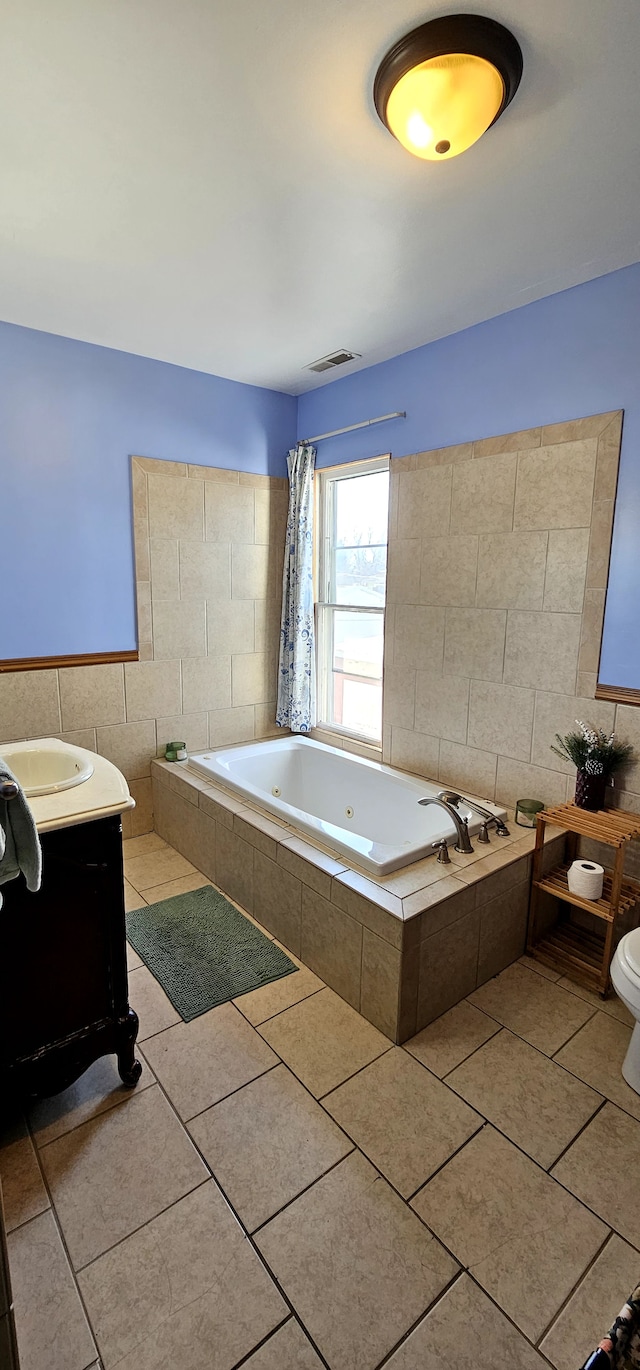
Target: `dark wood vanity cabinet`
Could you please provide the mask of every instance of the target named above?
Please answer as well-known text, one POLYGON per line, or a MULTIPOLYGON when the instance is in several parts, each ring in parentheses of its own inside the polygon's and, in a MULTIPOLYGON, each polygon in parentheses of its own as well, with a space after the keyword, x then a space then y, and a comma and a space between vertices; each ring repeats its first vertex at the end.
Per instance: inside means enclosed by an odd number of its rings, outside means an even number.
POLYGON ((42 834, 43 872, 40 892, 29 893, 22 876, 1 886, 3 905, 0 911, 0 1086, 21 1097, 48 1096, 69 1086, 97 1057, 115 1052, 122 1081, 132 1087, 142 1071, 134 1052, 139 1020, 128 1004, 121 817, 117 815, 42 834))

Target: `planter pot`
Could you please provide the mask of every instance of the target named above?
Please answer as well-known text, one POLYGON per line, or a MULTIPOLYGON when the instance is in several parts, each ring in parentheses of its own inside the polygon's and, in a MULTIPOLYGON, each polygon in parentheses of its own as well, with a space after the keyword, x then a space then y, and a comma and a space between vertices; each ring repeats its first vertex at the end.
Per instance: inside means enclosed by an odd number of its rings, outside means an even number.
POLYGON ((576 806, 593 811, 604 809, 606 789, 609 777, 603 774, 599 775, 594 775, 582 770, 578 770, 576 776, 575 802, 576 806))

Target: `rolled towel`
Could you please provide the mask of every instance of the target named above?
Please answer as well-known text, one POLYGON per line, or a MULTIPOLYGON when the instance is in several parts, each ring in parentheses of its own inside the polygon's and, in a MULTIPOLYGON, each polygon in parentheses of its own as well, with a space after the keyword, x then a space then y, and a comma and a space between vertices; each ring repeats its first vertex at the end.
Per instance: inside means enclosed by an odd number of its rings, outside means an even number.
MULTIPOLYGON (((29 891, 35 892, 40 888, 42 865, 41 846, 33 814, 19 782, 0 755, 0 781, 8 781, 17 786, 18 793, 11 799, 0 799, 0 885, 17 877, 22 870, 29 891)), ((2 905, 2 895, 0 891, 0 909, 2 905)))
POLYGON ((568 871, 568 886, 571 893, 589 900, 596 901, 600 899, 602 895, 604 875, 604 868, 599 864, 585 860, 575 860, 568 871))

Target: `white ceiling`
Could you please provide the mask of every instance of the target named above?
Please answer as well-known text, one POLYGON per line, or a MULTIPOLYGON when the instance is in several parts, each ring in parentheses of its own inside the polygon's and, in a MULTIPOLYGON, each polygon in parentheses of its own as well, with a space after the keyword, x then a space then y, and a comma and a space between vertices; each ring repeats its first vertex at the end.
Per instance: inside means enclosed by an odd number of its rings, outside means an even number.
POLYGON ((0 65, 0 317, 21 324, 296 393, 325 381, 302 370, 307 363, 341 346, 364 354, 332 378, 640 259, 640 5, 637 0, 494 0, 467 6, 512 27, 524 51, 524 75, 518 95, 496 127, 466 154, 438 166, 410 157, 383 128, 373 110, 371 88, 377 64, 396 37, 427 18, 458 9, 422 0, 86 0, 3 0, 0 65))

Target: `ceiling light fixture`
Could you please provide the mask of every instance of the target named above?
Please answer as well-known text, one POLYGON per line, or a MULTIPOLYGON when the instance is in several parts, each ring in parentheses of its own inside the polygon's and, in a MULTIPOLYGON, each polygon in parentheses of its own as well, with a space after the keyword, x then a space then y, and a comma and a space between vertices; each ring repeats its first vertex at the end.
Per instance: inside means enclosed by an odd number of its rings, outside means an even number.
POLYGON ((436 161, 449 159, 468 149, 500 116, 515 94, 521 79, 523 64, 521 49, 515 37, 500 23, 480 15, 460 14, 433 19, 408 33, 389 50, 379 67, 374 84, 374 101, 380 120, 408 151, 423 159, 436 161))

